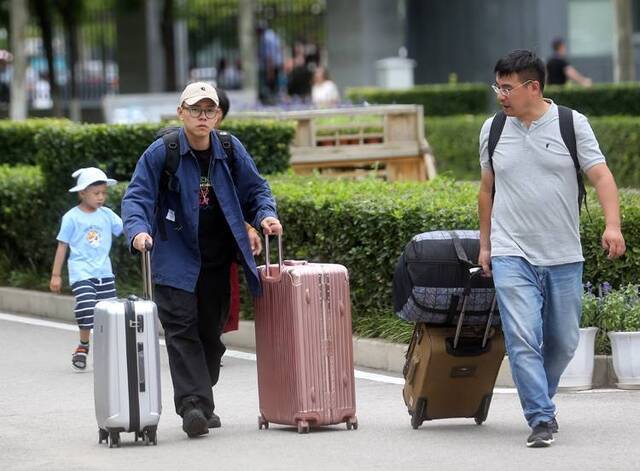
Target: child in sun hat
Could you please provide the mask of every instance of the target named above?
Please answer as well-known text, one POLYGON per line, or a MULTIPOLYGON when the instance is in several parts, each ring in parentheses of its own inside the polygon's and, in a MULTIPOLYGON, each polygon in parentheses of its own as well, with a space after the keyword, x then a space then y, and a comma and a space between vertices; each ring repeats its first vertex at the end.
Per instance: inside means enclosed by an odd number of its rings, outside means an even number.
POLYGON ((90 167, 78 169, 71 177, 77 178, 77 184, 68 191, 78 192, 80 202, 63 216, 59 232, 57 236, 58 244, 53 264, 50 288, 52 292, 59 293, 61 288, 61 270, 69 247, 70 251, 68 262, 69 282, 76 302, 74 310, 79 329, 80 341, 72 356, 72 367, 78 371, 85 371, 89 347, 90 332, 93 326, 94 307, 98 301, 116 298, 115 283, 109 253, 111 248, 112 236, 119 236, 123 230, 123 224, 121 218, 104 205, 107 198, 107 188, 117 183, 111 179, 99 168, 90 167))

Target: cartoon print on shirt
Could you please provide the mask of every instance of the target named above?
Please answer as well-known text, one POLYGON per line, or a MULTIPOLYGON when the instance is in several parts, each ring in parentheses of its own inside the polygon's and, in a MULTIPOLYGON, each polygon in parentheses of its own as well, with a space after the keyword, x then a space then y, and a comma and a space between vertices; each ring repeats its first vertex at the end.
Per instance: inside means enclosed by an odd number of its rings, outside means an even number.
POLYGON ((90 246, 95 247, 99 247, 101 244, 102 237, 100 233, 96 228, 92 227, 90 227, 86 235, 86 239, 90 246))

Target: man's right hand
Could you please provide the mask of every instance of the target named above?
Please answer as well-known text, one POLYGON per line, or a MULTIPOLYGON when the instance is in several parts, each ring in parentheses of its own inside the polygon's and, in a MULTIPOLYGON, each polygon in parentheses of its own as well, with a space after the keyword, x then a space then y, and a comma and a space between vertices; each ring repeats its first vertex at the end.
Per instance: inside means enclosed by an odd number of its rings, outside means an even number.
POLYGON ((491 253, 490 249, 480 249, 478 260, 478 264, 482 266, 484 276, 492 276, 491 269, 491 253))
POLYGON ((145 232, 141 232, 134 237, 133 243, 133 247, 140 252, 143 252, 147 250, 147 246, 150 250, 153 244, 153 240, 151 236, 145 232))

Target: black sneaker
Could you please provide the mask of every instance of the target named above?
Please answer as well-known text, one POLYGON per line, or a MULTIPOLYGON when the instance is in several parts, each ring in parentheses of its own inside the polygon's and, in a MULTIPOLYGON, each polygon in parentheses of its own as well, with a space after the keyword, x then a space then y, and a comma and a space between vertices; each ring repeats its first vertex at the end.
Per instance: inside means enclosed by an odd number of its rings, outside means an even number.
POLYGON ((183 413, 183 431, 191 438, 206 434, 208 434, 207 420, 203 412, 199 407, 191 406, 192 407, 187 407, 183 413))
POLYGON ((532 428, 532 432, 528 438, 526 443, 527 447, 539 448, 540 447, 548 447, 552 444, 554 440, 552 432, 550 423, 546 422, 540 422, 532 428))
POLYGON ((556 432, 557 434, 559 430, 559 426, 557 421, 554 416, 554 418, 550 421, 548 423, 549 427, 551 432, 555 434, 556 432))
POLYGON ((219 416, 214 412, 213 411, 211 416, 208 420, 208 427, 209 429, 214 428, 220 428, 221 426, 221 421, 219 416))

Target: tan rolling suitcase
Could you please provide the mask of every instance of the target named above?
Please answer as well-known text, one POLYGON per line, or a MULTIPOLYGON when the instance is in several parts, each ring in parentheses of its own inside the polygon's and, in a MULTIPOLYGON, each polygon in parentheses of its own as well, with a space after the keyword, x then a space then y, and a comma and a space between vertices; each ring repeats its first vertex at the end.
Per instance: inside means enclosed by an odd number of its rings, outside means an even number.
POLYGON ((478 425, 482 424, 487 418, 495 383, 505 352, 504 339, 501 329, 492 325, 492 311, 485 326, 464 326, 464 317, 465 301, 456 326, 451 327, 435 326, 420 323, 416 324, 411 342, 408 350, 404 369, 405 385, 403 391, 403 396, 411 418, 411 425, 415 430, 426 420, 449 418, 474 418, 478 425))

